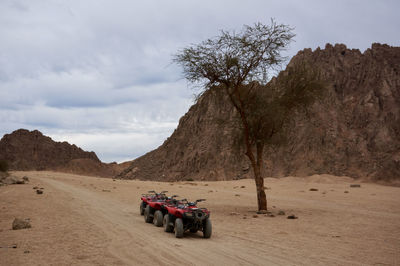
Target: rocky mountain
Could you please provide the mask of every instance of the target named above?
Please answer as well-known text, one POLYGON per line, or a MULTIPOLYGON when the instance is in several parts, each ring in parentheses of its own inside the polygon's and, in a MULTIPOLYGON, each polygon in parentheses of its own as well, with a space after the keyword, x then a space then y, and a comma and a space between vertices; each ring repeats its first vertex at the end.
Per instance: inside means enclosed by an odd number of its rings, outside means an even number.
POLYGON ((8 134, 4 135, 0 142, 0 160, 4 160, 8 162, 10 170, 53 170, 72 173, 110 177, 114 175, 122 170, 116 163, 112 164, 108 164, 102 163, 94 152, 89 152, 85 151, 73 144, 72 145, 67 142, 55 142, 49 137, 43 135, 40 131, 36 130, 31 131, 24 129, 20 129, 8 134))
MULTIPOLYGON (((393 47, 383 44, 373 44, 371 48, 362 53, 356 49, 347 49, 344 44, 328 45, 323 49, 304 49, 290 60, 289 66, 297 61, 305 61, 318 68, 326 83, 325 97, 321 102, 315 103, 306 117, 300 114, 296 117, 295 122, 289 133, 289 142, 275 149, 269 148, 265 150, 264 176, 308 175, 325 173, 387 181, 400 178, 400 47, 393 47)), ((131 179, 135 178, 151 180, 184 180, 191 179, 214 180, 226 180, 246 177, 250 177, 250 169, 248 161, 233 135, 229 125, 234 116, 232 108, 223 101, 219 100, 210 93, 205 93, 179 121, 179 125, 172 135, 158 148, 133 161, 131 165, 119 174, 119 178, 131 179)), ((285 75, 285 70, 279 75, 285 75)))

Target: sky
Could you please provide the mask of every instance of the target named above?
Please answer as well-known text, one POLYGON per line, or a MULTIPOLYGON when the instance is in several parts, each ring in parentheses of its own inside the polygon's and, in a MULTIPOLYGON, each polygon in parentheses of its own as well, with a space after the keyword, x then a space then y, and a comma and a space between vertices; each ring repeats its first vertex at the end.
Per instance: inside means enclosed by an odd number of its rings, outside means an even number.
POLYGON ((348 48, 367 49, 375 42, 386 43, 393 46, 400 46, 400 1, 394 0, 315 0, 293 1, 251 0, 246 1, 230 0, 145 0, 0 0, 0 137, 20 128, 32 130, 36 129, 58 141, 67 141, 89 151, 94 151, 102 161, 107 162, 132 160, 160 146, 178 125, 179 120, 194 102, 193 89, 182 77, 181 69, 172 62, 172 56, 181 49, 219 34, 220 30, 240 30, 244 24, 249 25, 258 22, 269 24, 271 19, 294 27, 295 39, 285 54, 290 57, 305 48, 324 48, 326 43, 345 43, 348 48))

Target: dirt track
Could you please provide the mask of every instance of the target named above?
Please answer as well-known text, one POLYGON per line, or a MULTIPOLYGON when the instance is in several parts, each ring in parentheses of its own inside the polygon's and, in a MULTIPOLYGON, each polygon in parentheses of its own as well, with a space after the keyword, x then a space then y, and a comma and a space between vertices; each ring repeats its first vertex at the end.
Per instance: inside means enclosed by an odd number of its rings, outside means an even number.
POLYGON ((28 175, 31 184, 0 187, 0 265, 174 265, 179 264, 192 265, 400 265, 400 188, 361 183, 361 188, 349 188, 350 179, 345 177, 317 176, 305 178, 266 179, 270 210, 277 216, 270 218, 260 214, 255 219, 255 201, 254 184, 252 180, 213 182, 192 182, 172 183, 114 180, 48 172, 16 172, 18 176, 28 175), (206 197, 207 201, 201 205, 212 210, 213 234, 211 239, 203 239, 200 233, 194 234, 187 233, 183 239, 177 239, 171 234, 144 222, 138 211, 140 193, 151 189, 163 190, 193 199, 206 197), (31 218, 32 228, 18 231, 10 230, 14 217, 31 218), (44 187, 44 195, 34 194, 33 186, 44 187), (293 220, 285 219, 288 214, 294 214, 300 218, 293 220), (286 216, 278 216, 278 210, 285 210, 286 216), (17 243, 17 248, 6 248, 17 243), (317 188, 315 192, 308 189, 317 188))

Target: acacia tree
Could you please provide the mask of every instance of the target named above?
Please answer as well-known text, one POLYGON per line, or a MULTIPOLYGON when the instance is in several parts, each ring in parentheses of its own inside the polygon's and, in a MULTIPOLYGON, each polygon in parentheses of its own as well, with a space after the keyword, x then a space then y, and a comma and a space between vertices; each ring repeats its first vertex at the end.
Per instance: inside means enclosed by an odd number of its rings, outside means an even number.
POLYGON ((230 102, 236 111, 240 122, 236 126, 241 130, 247 156, 250 161, 253 172, 257 190, 258 210, 267 210, 267 203, 262 172, 264 146, 273 140, 277 133, 282 132, 291 111, 298 107, 297 100, 306 103, 302 98, 306 99, 308 85, 299 87, 293 86, 289 90, 285 87, 289 82, 276 82, 272 85, 267 86, 267 72, 281 64, 285 59, 281 54, 295 36, 289 26, 282 24, 278 24, 272 20, 270 25, 265 25, 261 23, 257 23, 252 26, 245 25, 241 32, 221 31, 220 35, 196 45, 192 45, 178 52, 174 57, 173 61, 182 66, 184 77, 189 81, 195 83, 202 83, 203 88, 199 95, 207 91, 214 90, 225 99, 230 102))

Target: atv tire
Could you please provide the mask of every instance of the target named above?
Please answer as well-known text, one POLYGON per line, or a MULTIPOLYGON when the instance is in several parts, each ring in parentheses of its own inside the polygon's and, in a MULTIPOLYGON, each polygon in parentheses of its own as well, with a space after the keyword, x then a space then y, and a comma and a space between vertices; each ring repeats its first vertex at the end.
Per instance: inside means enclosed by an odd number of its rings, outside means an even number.
POLYGON ((144 215, 145 208, 144 203, 145 202, 141 202, 140 207, 140 215, 144 215))
POLYGON ((171 223, 170 215, 169 214, 165 214, 167 215, 164 215, 163 222, 164 231, 167 232, 172 232, 174 228, 170 223, 171 223))
POLYGON ((175 222, 174 231, 175 229, 175 234, 176 238, 182 238, 183 236, 184 230, 183 226, 183 222, 181 218, 176 218, 175 222))
POLYGON ((151 209, 149 208, 152 208, 148 205, 147 205, 144 211, 144 219, 146 223, 151 223, 153 220, 153 218, 150 213, 151 209))
POLYGON ((155 226, 160 227, 163 225, 163 215, 161 211, 160 210, 156 210, 154 214, 153 222, 155 226))
POLYGON ((206 238, 210 238, 212 233, 212 226, 211 221, 210 219, 206 219, 203 223, 203 237, 206 238))

